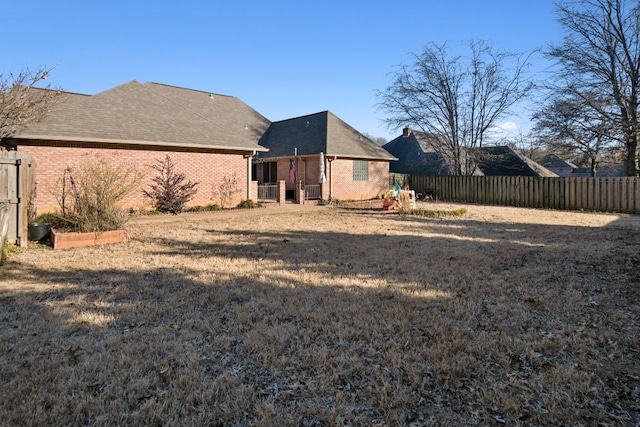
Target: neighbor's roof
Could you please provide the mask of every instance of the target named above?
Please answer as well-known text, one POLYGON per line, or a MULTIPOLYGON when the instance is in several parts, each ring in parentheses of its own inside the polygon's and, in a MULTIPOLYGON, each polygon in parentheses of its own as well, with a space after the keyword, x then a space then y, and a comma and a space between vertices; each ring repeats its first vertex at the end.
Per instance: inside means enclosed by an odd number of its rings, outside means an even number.
MULTIPOLYGON (((398 158, 398 160, 390 163, 390 172, 416 175, 448 175, 452 173, 444 157, 433 149, 433 145, 437 145, 440 137, 434 134, 413 131, 407 136, 402 135, 384 145, 383 148, 398 158)), ((477 167, 475 175, 498 176, 529 176, 552 177, 557 176, 556 174, 530 159, 518 153, 508 146, 499 146, 495 147, 484 147, 473 150, 475 160, 477 167)))
POLYGON ((555 168, 577 168, 576 165, 566 160, 564 160, 553 154, 549 154, 544 157, 540 163, 545 167, 550 169, 555 168))
POLYGON ((272 123, 260 141, 260 145, 269 149, 268 154, 259 156, 263 158, 271 158, 290 157, 295 155, 302 156, 318 155, 322 151, 326 156, 360 159, 383 160, 394 160, 393 156, 329 111, 325 111, 317 113, 272 123))
POLYGON ((478 166, 486 176, 527 176, 550 177, 556 177, 559 176, 538 163, 518 153, 509 146, 497 146, 493 147, 485 147, 479 148, 476 152, 475 161, 478 166))
POLYGON ((399 159, 390 163, 390 172, 399 173, 415 175, 447 175, 451 174, 444 158, 432 148, 431 143, 439 139, 436 135, 413 131, 407 136, 400 136, 382 146, 386 150, 399 159))
POLYGON ((92 96, 64 93, 48 115, 41 122, 28 126, 13 138, 25 139, 103 143, 119 143, 135 145, 154 145, 175 147, 210 148, 224 150, 267 151, 257 143, 271 122, 237 98, 189 89, 148 82, 140 83, 135 80, 92 96))

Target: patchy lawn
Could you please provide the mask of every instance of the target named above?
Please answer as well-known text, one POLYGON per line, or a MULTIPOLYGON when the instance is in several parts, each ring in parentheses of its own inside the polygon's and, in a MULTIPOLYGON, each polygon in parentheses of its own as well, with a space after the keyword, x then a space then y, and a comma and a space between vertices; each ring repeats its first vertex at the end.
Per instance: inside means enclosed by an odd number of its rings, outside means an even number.
POLYGON ((0 274, 0 424, 5 425, 384 425, 637 425, 640 421, 640 217, 433 203, 425 203, 421 208, 443 210, 468 209, 464 216, 439 218, 398 215, 360 205, 349 209, 324 207, 275 214, 269 209, 175 217, 129 223, 130 241, 119 245, 64 251, 31 248, 12 255, 0 274))

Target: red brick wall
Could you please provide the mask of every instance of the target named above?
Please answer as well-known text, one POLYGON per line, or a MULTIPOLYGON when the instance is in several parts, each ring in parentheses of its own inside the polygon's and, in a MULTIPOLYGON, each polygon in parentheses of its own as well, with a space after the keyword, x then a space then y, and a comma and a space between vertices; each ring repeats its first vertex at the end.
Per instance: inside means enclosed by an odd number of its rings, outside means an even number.
MULTIPOLYGON (((314 185, 318 184, 319 164, 319 159, 317 158, 299 158, 293 160, 297 170, 297 181, 303 180, 302 181, 309 185, 314 185)), ((290 183, 289 176, 290 159, 279 159, 277 163, 277 170, 278 180, 284 180, 287 184, 287 189, 295 189, 295 183, 290 183)))
MULTIPOLYGON (((325 173, 327 180, 322 188, 322 198, 326 200, 329 196, 330 171, 334 174, 331 183, 331 194, 334 199, 345 200, 363 200, 375 198, 384 194, 389 189, 389 163, 382 161, 369 161, 369 181, 353 181, 353 160, 347 159, 338 159, 331 162, 331 166, 325 159, 325 173)), ((297 164, 297 178, 309 185, 318 185, 319 171, 319 157, 310 158, 294 160, 297 164)), ((289 169, 290 159, 279 159, 277 165, 278 180, 285 180, 287 190, 295 190, 295 184, 289 182, 289 169)))
POLYGON ((235 206, 242 200, 247 199, 247 160, 241 154, 225 154, 202 152, 194 152, 95 148, 48 146, 27 146, 21 145, 18 149, 34 158, 37 163, 37 200, 38 214, 57 210, 58 206, 55 195, 57 185, 66 167, 79 168, 86 164, 103 160, 113 162, 118 165, 130 166, 144 173, 145 177, 140 187, 129 195, 123 202, 124 207, 138 208, 142 207, 151 208, 151 201, 143 197, 142 191, 158 173, 148 166, 154 164, 157 159, 163 160, 168 154, 176 165, 176 171, 185 173, 188 180, 199 182, 195 198, 189 202, 189 206, 202 205, 214 203, 222 204, 217 190, 225 178, 235 178, 236 185, 232 187, 236 190, 225 207, 235 206))
MULTIPOLYGON (((290 176, 289 172, 290 164, 290 159, 279 159, 277 163, 277 177, 278 181, 285 181, 287 190, 294 190, 296 184, 291 182, 290 181, 290 176)), ((294 165, 296 165, 297 171, 296 175, 298 180, 302 179, 302 172, 301 174, 302 166, 302 161, 299 159, 293 159, 294 165)))
POLYGON ((332 160, 326 169, 327 181, 323 187, 323 198, 329 197, 329 182, 331 187, 331 194, 332 198, 340 200, 363 200, 375 198, 382 195, 389 187, 389 163, 382 161, 368 161, 368 171, 369 177, 368 181, 353 181, 353 160, 343 159, 332 160))
POLYGON ((315 158, 307 159, 303 166, 300 166, 304 169, 303 174, 305 177, 305 183, 308 185, 317 185, 319 176, 319 157, 315 158))

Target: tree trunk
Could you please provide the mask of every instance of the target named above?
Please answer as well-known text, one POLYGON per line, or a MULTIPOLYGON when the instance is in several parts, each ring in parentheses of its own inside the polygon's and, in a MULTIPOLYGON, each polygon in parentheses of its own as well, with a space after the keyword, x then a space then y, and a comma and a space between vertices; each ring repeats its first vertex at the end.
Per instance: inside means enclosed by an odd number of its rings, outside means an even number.
POLYGON ((626 153, 625 164, 625 176, 638 176, 638 132, 632 130, 627 132, 626 131, 625 140, 626 153))
POLYGON ((627 156, 625 160, 625 176, 637 176, 640 171, 638 165, 639 160, 638 145, 638 140, 640 136, 640 125, 638 115, 638 99, 637 90, 640 83, 638 80, 639 75, 635 75, 629 101, 629 106, 626 110, 628 114, 623 122, 624 136, 625 140, 624 142, 627 149, 627 156))

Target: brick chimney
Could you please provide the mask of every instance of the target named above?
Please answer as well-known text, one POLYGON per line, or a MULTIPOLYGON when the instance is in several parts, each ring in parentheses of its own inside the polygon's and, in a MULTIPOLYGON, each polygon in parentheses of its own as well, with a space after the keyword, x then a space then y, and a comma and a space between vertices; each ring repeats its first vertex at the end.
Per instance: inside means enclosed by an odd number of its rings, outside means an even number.
POLYGON ((406 127, 404 128, 403 129, 403 137, 409 137, 411 135, 412 131, 410 128, 406 127))

